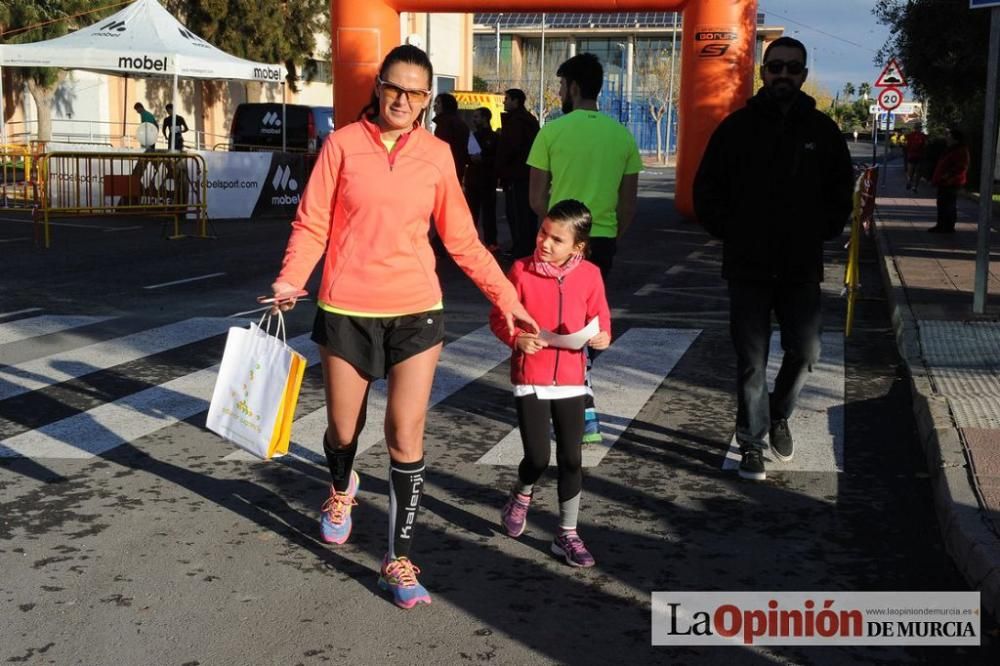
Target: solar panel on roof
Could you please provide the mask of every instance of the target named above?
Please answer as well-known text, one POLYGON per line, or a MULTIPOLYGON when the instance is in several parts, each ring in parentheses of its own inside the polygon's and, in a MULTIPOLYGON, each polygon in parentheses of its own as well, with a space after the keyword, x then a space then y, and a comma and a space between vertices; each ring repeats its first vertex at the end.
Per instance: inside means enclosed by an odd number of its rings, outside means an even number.
MULTIPOLYGON (((607 13, 545 13, 545 24, 549 27, 571 28, 610 27, 668 27, 673 25, 674 12, 629 12, 607 13)), ((538 13, 514 12, 510 13, 474 13, 474 24, 493 27, 499 25, 500 29, 539 26, 542 21, 542 15, 538 13)))

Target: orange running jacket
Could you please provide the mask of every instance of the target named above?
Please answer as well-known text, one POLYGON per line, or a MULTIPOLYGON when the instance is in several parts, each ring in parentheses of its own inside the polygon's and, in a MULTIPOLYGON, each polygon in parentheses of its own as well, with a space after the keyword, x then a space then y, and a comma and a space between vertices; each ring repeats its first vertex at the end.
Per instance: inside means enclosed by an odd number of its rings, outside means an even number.
POLYGON ((481 244, 457 176, 450 148, 420 126, 399 138, 390 155, 382 143, 378 126, 364 119, 331 134, 325 141, 295 217, 278 280, 303 288, 322 254, 326 252, 318 299, 335 308, 372 314, 420 313, 434 308, 443 298, 435 267, 435 255, 428 239, 430 220, 434 220, 438 234, 454 260, 495 306, 508 313, 518 302, 517 294, 489 251, 481 244))

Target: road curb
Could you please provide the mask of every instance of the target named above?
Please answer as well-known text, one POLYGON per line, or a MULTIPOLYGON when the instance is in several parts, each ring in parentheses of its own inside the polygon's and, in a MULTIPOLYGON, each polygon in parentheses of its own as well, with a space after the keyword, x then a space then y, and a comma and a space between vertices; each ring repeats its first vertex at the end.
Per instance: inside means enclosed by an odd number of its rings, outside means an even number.
POLYGON ((980 590, 982 606, 1000 622, 1000 541, 986 523, 970 468, 968 451, 960 431, 955 427, 947 400, 935 392, 921 349, 918 324, 906 297, 905 288, 879 222, 876 217, 876 244, 880 259, 879 266, 885 288, 898 350, 909 371, 914 415, 932 483, 936 513, 946 549, 961 573, 973 588, 980 590))

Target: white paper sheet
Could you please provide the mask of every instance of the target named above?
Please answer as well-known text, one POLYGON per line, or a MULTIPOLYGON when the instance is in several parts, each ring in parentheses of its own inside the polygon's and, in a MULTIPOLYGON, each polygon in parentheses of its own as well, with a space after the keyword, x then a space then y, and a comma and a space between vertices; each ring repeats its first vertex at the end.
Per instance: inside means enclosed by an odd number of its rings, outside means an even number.
POLYGON ((582 349, 590 339, 600 332, 598 317, 594 317, 584 328, 576 332, 569 334, 555 334, 549 331, 543 329, 538 337, 544 341, 550 346, 555 347, 569 349, 582 349))

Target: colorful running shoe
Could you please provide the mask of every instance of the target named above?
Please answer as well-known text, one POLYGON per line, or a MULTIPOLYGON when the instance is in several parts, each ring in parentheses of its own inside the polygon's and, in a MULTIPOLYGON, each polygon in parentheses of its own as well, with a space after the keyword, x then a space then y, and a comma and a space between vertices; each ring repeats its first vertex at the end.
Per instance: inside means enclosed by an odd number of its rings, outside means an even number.
POLYGON ((378 584, 381 590, 392 591, 394 604, 403 609, 410 609, 419 604, 431 604, 431 599, 429 593, 417 580, 416 576, 421 570, 406 557, 398 557, 390 560, 387 554, 383 559, 378 584))
POLYGON ((322 506, 321 531, 323 540, 327 543, 342 544, 346 542, 352 529, 351 509, 358 504, 355 498, 360 484, 360 478, 356 471, 351 471, 349 487, 346 492, 337 492, 331 487, 331 495, 322 506))
POLYGON ((531 495, 524 495, 520 493, 512 492, 509 496, 501 512, 501 523, 507 535, 514 538, 519 537, 525 529, 526 517, 530 504, 532 498, 531 495))
POLYGON ((600 430, 600 423, 598 415, 594 408, 586 408, 585 413, 585 419, 584 434, 582 438, 582 443, 599 443, 603 440, 600 430))
POLYGON ((591 567, 595 565, 595 560, 591 554, 586 548, 582 540, 578 535, 575 530, 560 532, 555 538, 551 546, 551 552, 556 555, 564 558, 567 564, 577 567, 591 567))

